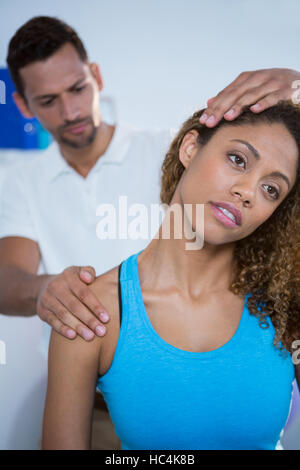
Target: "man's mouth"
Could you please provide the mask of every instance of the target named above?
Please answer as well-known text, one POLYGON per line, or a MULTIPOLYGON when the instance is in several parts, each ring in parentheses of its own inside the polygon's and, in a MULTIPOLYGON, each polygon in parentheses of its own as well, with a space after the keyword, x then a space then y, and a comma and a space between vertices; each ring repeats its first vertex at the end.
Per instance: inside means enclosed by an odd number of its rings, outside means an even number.
POLYGON ((87 122, 84 122, 77 124, 71 127, 66 128, 65 131, 65 132, 70 133, 74 135, 80 134, 84 132, 88 124, 87 122))

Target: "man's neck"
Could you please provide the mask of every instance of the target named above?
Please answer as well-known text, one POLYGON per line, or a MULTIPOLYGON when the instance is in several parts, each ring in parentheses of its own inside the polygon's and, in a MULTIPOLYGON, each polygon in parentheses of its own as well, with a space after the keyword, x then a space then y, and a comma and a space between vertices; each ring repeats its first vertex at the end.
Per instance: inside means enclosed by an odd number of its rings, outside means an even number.
POLYGON ((115 126, 110 125, 102 121, 99 127, 98 127, 96 136, 93 142, 87 147, 80 149, 75 149, 59 143, 60 150, 63 157, 72 168, 80 175, 85 178, 101 156, 105 153, 112 139, 115 130, 115 126))

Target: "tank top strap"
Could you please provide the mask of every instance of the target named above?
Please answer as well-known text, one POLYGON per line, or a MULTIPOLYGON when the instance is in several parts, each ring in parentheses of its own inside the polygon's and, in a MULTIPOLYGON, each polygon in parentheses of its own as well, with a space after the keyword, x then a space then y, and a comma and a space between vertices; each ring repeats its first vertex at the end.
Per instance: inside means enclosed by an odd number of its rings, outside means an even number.
POLYGON ((119 278, 121 285, 123 281, 126 281, 131 280, 136 281, 135 277, 136 269, 135 271, 135 266, 137 262, 137 258, 139 255, 143 250, 141 250, 141 251, 132 255, 125 260, 121 263, 120 268, 119 278))
POLYGON ((136 293, 136 283, 139 282, 137 270, 137 258, 142 251, 141 251, 132 255, 122 262, 119 267, 119 284, 118 288, 119 294, 119 302, 120 324, 121 331, 126 330, 128 335, 127 340, 129 340, 130 332, 134 331, 135 335, 137 333, 137 329, 143 328, 143 322, 141 321, 140 306, 136 293))
POLYGON ((245 337, 250 333, 255 334, 255 326, 250 316, 247 304, 248 297, 252 295, 249 292, 245 295, 242 315, 237 330, 231 339, 221 347, 215 350, 205 352, 196 352, 181 350, 166 342, 157 334, 150 321, 143 302, 138 269, 138 257, 143 250, 131 256, 121 263, 119 278, 119 287, 120 305, 122 309, 122 320, 120 332, 120 342, 122 343, 125 338, 127 346, 133 343, 137 345, 138 339, 144 341, 151 341, 151 344, 162 351, 164 350, 176 356, 188 359, 193 358, 212 358, 224 354, 230 354, 235 350, 240 347, 243 342, 245 337))

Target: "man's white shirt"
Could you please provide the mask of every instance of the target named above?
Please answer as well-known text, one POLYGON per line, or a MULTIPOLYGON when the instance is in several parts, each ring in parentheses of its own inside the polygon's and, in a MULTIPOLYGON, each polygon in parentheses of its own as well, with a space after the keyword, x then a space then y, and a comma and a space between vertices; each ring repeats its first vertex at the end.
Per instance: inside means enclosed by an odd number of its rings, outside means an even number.
MULTIPOLYGON (((135 213, 139 213, 139 207, 133 204, 144 204, 150 216, 150 208, 152 204, 159 204, 160 186, 160 171, 163 160, 171 141, 172 134, 170 130, 139 130, 127 124, 119 123, 116 127, 113 137, 107 150, 98 160, 85 179, 79 174, 62 158, 57 142, 53 142, 48 149, 25 161, 12 166, 8 171, 1 188, 0 207, 0 237, 18 236, 28 238, 38 243, 41 255, 39 273, 56 274, 73 265, 83 266, 90 265, 94 267, 97 275, 104 273, 132 254, 144 248, 151 241, 150 223, 148 229, 148 238, 134 238, 125 233, 135 213), (121 222, 119 209, 120 203, 123 208, 127 207, 132 216, 126 217, 123 209, 121 222), (115 226, 109 223, 115 214, 115 226), (109 238, 102 239, 106 232, 110 232, 109 238), (104 219, 106 215, 109 226, 105 227, 104 219), (116 236, 112 239, 112 228, 116 236)), ((41 350, 46 354, 51 329, 45 324, 41 350)))

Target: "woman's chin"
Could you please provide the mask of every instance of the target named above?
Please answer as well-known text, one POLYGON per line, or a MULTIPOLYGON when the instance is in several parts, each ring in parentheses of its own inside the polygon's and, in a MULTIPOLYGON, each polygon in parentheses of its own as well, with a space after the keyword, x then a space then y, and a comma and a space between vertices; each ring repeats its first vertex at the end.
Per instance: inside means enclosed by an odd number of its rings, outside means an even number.
POLYGON ((215 246, 219 246, 236 242, 237 241, 242 238, 238 234, 228 233, 224 233, 224 231, 219 230, 215 228, 211 230, 204 230, 204 246, 208 245, 215 246))

